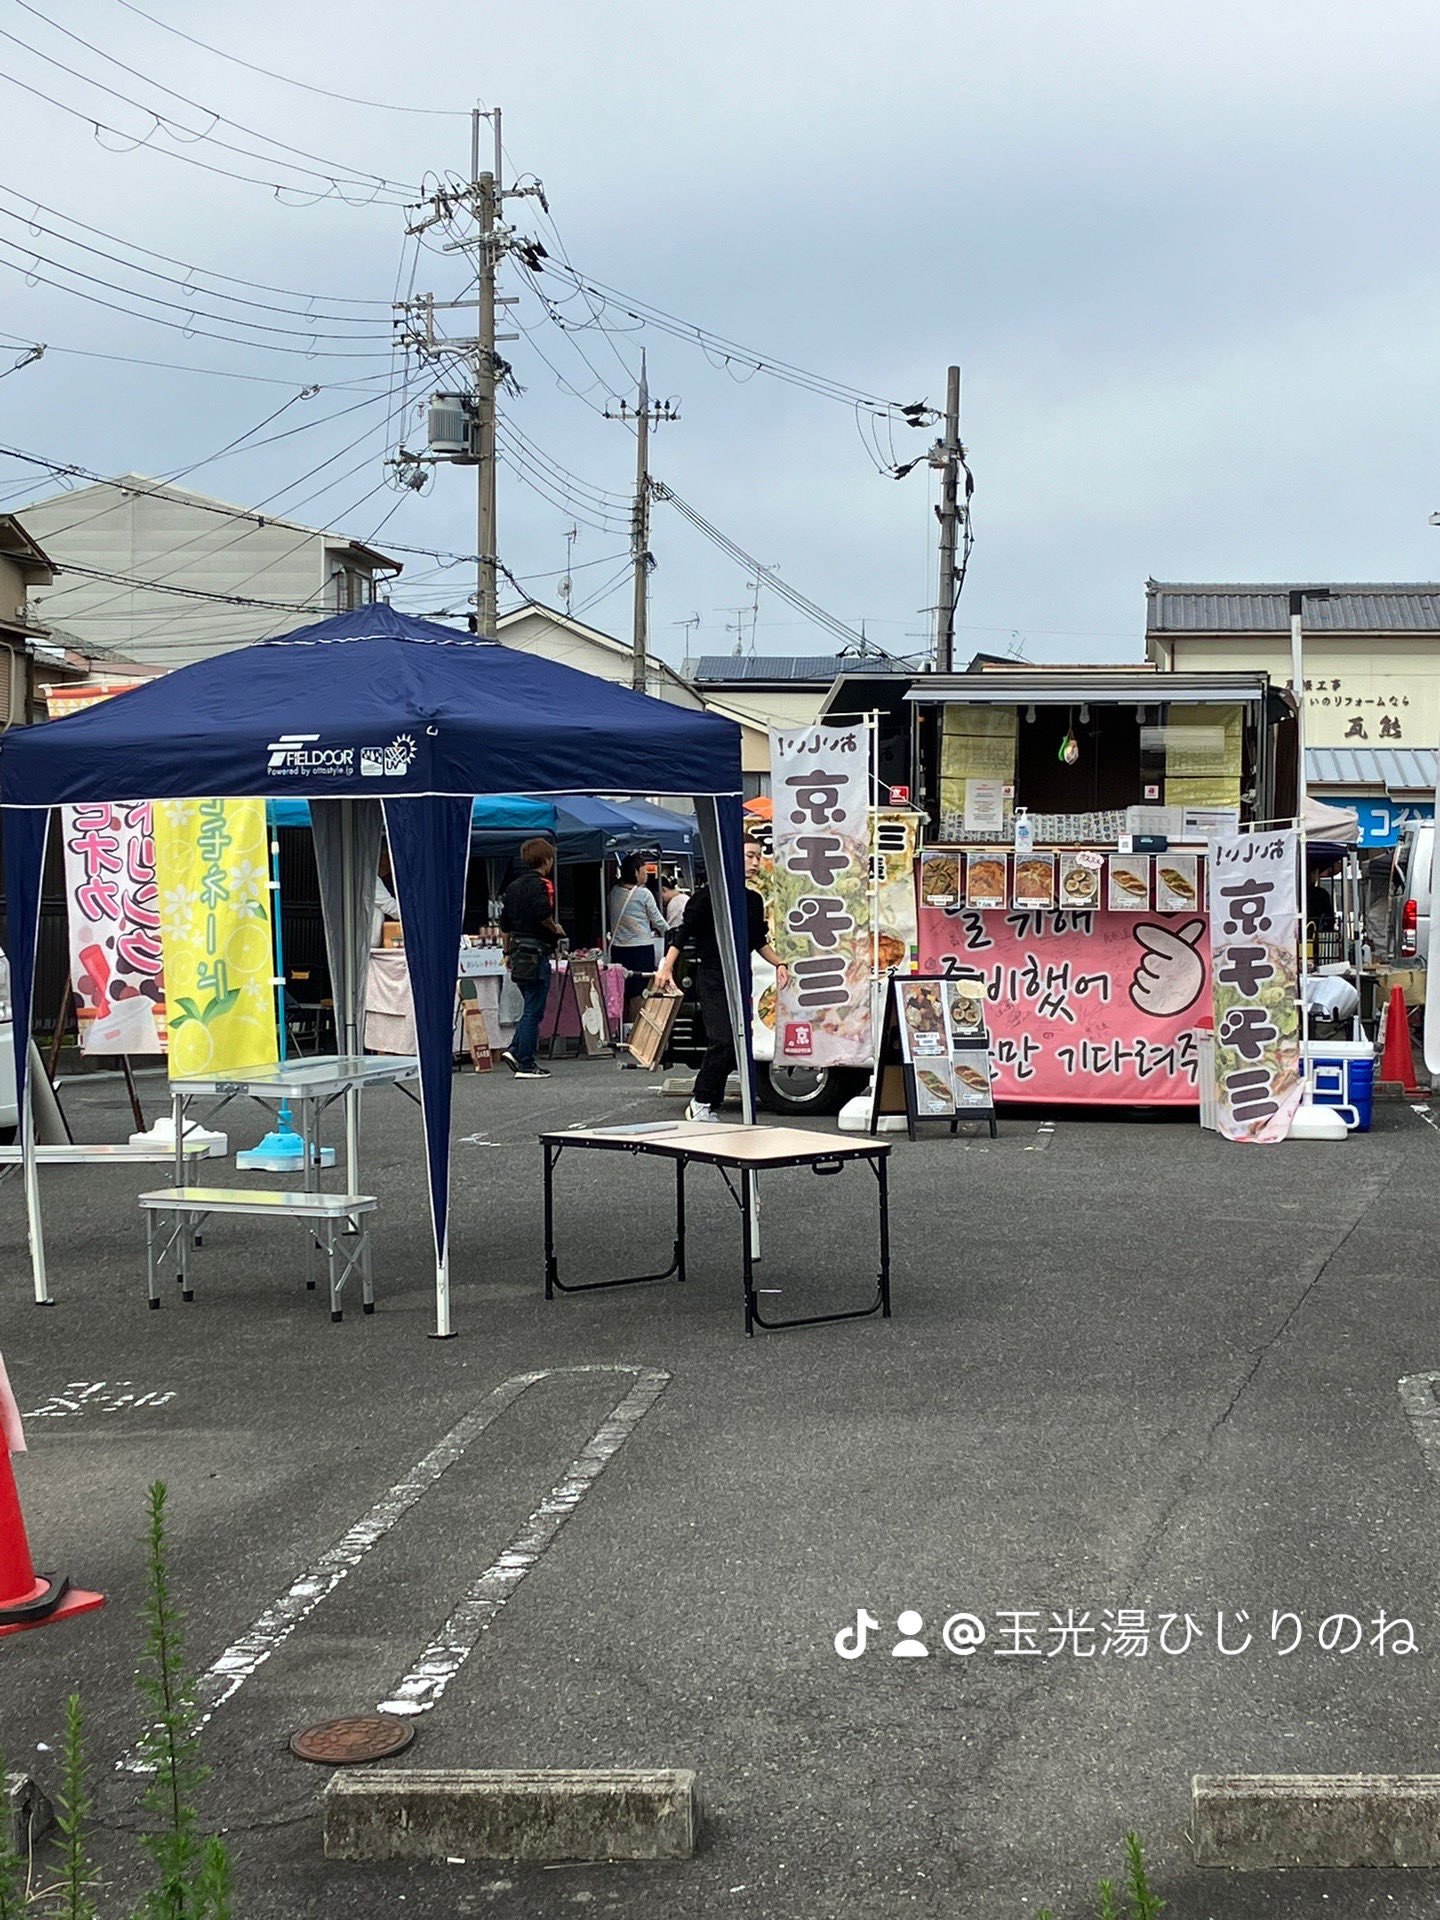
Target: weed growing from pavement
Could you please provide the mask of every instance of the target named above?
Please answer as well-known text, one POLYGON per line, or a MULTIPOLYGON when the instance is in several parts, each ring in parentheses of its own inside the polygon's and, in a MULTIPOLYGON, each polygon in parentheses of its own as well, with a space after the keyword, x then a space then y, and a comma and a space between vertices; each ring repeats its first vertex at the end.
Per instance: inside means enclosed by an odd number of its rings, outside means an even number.
MULTIPOLYGON (((1155 1895, 1150 1885, 1140 1836, 1132 1831, 1125 1836, 1126 1865, 1125 1890, 1128 1903, 1123 1913, 1116 1897, 1116 1884, 1112 1879, 1102 1878, 1097 1882, 1095 1920, 1157 1920, 1166 1903, 1155 1895)), ((1053 1910, 1047 1907, 1036 1911, 1035 1920, 1056 1920, 1053 1910)))
MULTIPOLYGON (((148 1489, 146 1644, 136 1681, 147 1707, 147 1723, 138 1745, 139 1762, 151 1774, 142 1802, 159 1824, 139 1840, 155 1871, 155 1882, 130 1920, 231 1920, 231 1874, 228 1850, 218 1837, 200 1834, 194 1799, 209 1774, 197 1753, 201 1719, 195 1699, 195 1680, 185 1672, 183 1620, 172 1595, 165 1519, 166 1487, 158 1481, 148 1489)), ((101 1920, 93 1895, 99 1880, 89 1856, 86 1838, 93 1806, 84 1753, 84 1725, 79 1694, 67 1698, 61 1786, 55 1797, 60 1876, 55 1885, 33 1890, 24 1857, 13 1845, 9 1819, 0 1821, 0 1920, 101 1920)), ((0 1783, 6 1779, 5 1759, 0 1753, 0 1783)))
POLYGON ((185 1673, 183 1620, 172 1597, 165 1523, 166 1486, 158 1481, 148 1489, 149 1508, 146 1621, 149 1636, 136 1683, 155 1715, 139 1742, 139 1759, 152 1772, 143 1805, 163 1823, 157 1831, 142 1836, 140 1843, 156 1870, 157 1884, 139 1910, 134 1920, 228 1920, 230 1905, 230 1869, 228 1851, 219 1837, 200 1835, 194 1798, 210 1773, 199 1758, 200 1715, 195 1700, 195 1681, 185 1673))
POLYGON ((97 1878, 86 1848, 86 1830, 94 1802, 87 1785, 84 1752, 84 1723, 80 1696, 74 1693, 67 1698, 63 1756, 63 1782, 56 1800, 56 1823, 61 1836, 61 1873, 56 1910, 63 1920, 99 1920, 92 1894, 97 1878))

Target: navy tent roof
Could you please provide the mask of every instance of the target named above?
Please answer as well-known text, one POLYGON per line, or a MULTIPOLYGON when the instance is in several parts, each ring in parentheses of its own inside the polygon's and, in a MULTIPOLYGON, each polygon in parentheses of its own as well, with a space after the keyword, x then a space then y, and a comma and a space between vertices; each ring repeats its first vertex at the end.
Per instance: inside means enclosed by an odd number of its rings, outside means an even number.
POLYGON ((720 716, 661 702, 590 675, 405 615, 382 603, 277 638, 188 665, 63 720, 9 732, 0 748, 0 804, 35 808, 91 800, 151 800, 212 795, 321 798, 516 793, 540 796, 596 791, 736 795, 742 790, 739 727, 720 716))

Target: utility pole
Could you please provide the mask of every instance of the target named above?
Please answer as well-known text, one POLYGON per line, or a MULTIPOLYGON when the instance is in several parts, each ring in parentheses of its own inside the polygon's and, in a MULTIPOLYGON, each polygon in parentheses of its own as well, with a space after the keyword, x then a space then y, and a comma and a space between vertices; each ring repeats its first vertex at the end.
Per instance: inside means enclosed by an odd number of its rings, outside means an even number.
POLYGON ((654 561, 649 551, 649 522, 650 484, 648 462, 649 427, 653 423, 679 420, 678 410, 670 399, 652 406, 649 395, 647 358, 643 349, 636 406, 632 411, 623 400, 615 414, 606 409, 606 417, 636 422, 636 473, 631 546, 634 573, 632 631, 632 688, 641 693, 647 689, 648 597, 648 575, 654 561))
POLYGON ((520 241, 499 223, 504 200, 532 194, 545 206, 541 183, 503 188, 501 110, 472 110, 470 173, 466 186, 442 186, 413 212, 405 232, 413 238, 437 226, 454 235, 439 250, 462 253, 473 262, 476 290, 472 299, 438 300, 431 294, 417 294, 397 305, 398 340, 427 361, 470 359, 471 392, 434 393, 430 401, 427 453, 412 453, 402 446, 389 462, 400 484, 421 488, 427 464, 474 465, 477 479, 476 524, 475 633, 491 640, 497 636, 498 596, 496 441, 498 388, 508 369, 496 345, 519 336, 496 333, 496 309, 515 302, 497 294, 497 269, 508 246, 515 244, 522 255, 535 252, 535 244, 520 241), (472 338, 444 337, 436 332, 437 312, 474 310, 476 331, 472 338), (481 170, 481 121, 489 118, 493 135, 493 161, 490 170, 481 170), (467 228, 459 230, 459 216, 467 216, 467 228))
POLYGON ((960 368, 952 365, 947 371, 947 389, 943 439, 934 445, 929 463, 942 471, 941 500, 937 513, 940 525, 940 549, 935 642, 935 663, 938 673, 953 673, 954 636, 957 589, 956 550, 960 514, 959 501, 959 474, 963 452, 959 438, 960 368))
POLYGON ((475 422, 478 436, 476 630, 479 637, 495 639, 498 618, 496 492, 496 429, 495 406, 497 375, 495 320, 497 256, 493 236, 501 189, 501 109, 493 109, 494 171, 480 172, 480 109, 472 110, 472 196, 476 220, 477 336, 474 369, 475 422))

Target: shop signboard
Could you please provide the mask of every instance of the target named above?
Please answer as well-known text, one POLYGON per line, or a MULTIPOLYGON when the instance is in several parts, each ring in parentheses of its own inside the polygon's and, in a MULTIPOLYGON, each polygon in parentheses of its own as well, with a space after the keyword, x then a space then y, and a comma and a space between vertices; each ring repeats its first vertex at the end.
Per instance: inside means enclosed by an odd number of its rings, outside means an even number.
POLYGON ((273 935, 264 800, 224 800, 219 798, 162 802, 154 808, 155 856, 169 997, 170 1073, 175 1076, 270 1064, 277 1059, 273 935))
POLYGON ((1208 893, 1214 952, 1213 983, 1220 1132, 1231 1140, 1270 1143, 1283 1140, 1302 1093, 1297 985, 1299 926, 1297 890, 1298 836, 1293 830, 1227 836, 1211 843, 1208 893))
POLYGON ((921 906, 920 971, 980 981, 984 994, 995 1098, 1002 1102, 1138 1105, 1196 1105, 1199 1099, 1196 1030, 1210 1025, 1208 932, 1204 915, 1069 910, 985 912, 964 908, 941 910, 921 906))
POLYGON ((60 809, 69 931, 71 979, 81 1050, 93 1054, 147 1054, 164 1049, 165 988, 150 804, 93 803, 60 809))
POLYGON ((771 733, 773 864, 769 893, 771 938, 786 965, 786 980, 777 989, 776 1058, 827 1066, 868 1065, 871 1057, 870 734, 865 727, 816 726, 801 732, 771 733))
POLYGON ((1359 823, 1360 836, 1357 844, 1362 848, 1384 848, 1398 845, 1407 825, 1432 823, 1435 816, 1434 801, 1402 801, 1386 798, 1345 796, 1327 793, 1318 796, 1326 805, 1354 809, 1359 823))

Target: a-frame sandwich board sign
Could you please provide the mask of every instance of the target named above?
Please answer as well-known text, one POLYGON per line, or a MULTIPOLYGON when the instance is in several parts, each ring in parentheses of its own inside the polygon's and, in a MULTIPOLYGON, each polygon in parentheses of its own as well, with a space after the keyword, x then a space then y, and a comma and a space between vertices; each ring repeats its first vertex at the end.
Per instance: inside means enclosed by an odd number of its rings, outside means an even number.
POLYGON ((947 1121, 953 1136, 962 1124, 986 1121, 991 1139, 997 1135, 988 1035, 984 1018, 983 983, 977 978, 894 974, 887 983, 880 1025, 869 1131, 874 1134, 883 1115, 904 1114, 909 1138, 914 1139, 919 1122, 947 1121))

